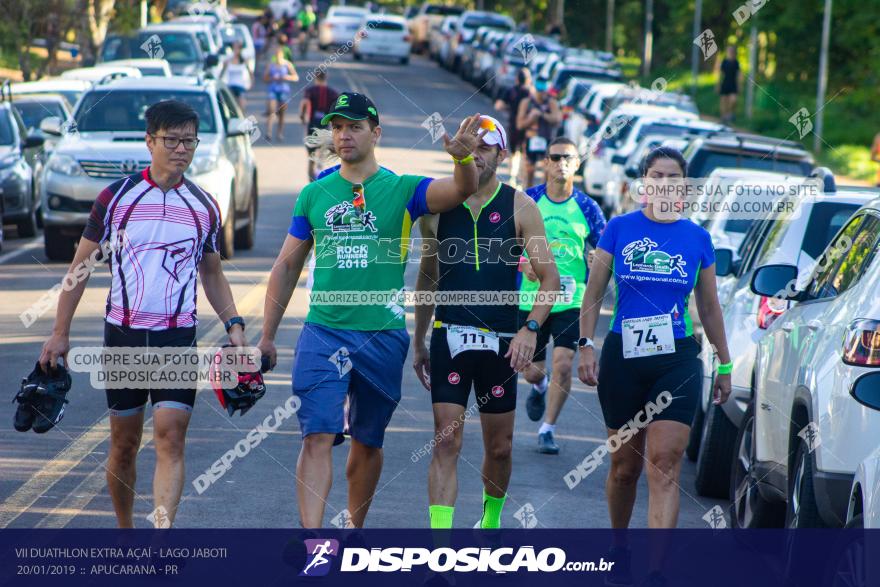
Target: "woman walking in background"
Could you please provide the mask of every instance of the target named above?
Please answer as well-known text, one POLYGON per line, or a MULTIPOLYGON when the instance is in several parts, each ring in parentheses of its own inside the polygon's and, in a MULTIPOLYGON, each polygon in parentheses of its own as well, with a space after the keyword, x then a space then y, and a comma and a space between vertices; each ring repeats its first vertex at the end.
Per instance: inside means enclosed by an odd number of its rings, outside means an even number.
POLYGON ((274 53, 266 66, 264 74, 264 80, 268 85, 268 107, 267 138, 271 139, 276 116, 278 120, 278 125, 275 137, 277 141, 283 140, 284 115, 291 96, 290 82, 297 82, 299 78, 293 64, 285 56, 285 46, 280 42, 275 45, 274 53))
POLYGON ((244 111, 246 104, 244 94, 252 87, 253 81, 252 73, 242 55, 242 42, 236 41, 233 45, 233 54, 225 61, 221 74, 221 78, 228 87, 235 97, 240 107, 244 111))

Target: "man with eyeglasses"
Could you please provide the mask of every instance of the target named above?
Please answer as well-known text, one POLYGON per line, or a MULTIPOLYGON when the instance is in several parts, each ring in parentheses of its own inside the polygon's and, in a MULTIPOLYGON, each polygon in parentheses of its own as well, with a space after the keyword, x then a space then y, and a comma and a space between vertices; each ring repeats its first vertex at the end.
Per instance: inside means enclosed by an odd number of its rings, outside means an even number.
MULTIPOLYGON (((217 238, 223 221, 216 199, 184 176, 198 144, 198 115, 189 105, 172 99, 156 103, 146 110, 146 144, 151 154, 150 166, 105 188, 96 199, 67 276, 76 286, 61 291, 52 334, 44 345, 39 362, 45 372, 61 358, 67 363, 71 322, 89 279, 89 262, 109 243, 111 286, 106 304, 104 347, 180 347, 179 355, 196 346, 196 304, 199 279, 209 302, 226 327, 231 345, 245 346, 244 321, 237 314, 229 283, 223 273, 217 238)), ((168 377, 165 383, 151 378, 134 381, 132 389, 114 385, 106 387, 111 430, 107 480, 119 527, 132 527, 136 465, 143 429, 145 405, 149 397, 152 404, 156 465, 153 486, 157 522, 174 523, 183 487, 185 438, 196 394, 196 384, 168 377)), ((145 374, 131 356, 103 363, 108 380, 131 382, 120 374, 135 369, 140 377, 145 374)))
POLYGON ((311 248, 315 248, 315 268, 308 315, 297 342, 293 371, 293 393, 302 400, 297 415, 303 439, 297 465, 297 494, 301 526, 308 528, 320 528, 333 477, 332 447, 344 441, 343 431, 352 439, 346 468, 350 525, 362 528, 382 471, 384 432, 401 398, 402 373, 409 345, 402 302, 390 293, 402 290, 411 225, 422 215, 443 212, 457 206, 478 189, 478 173, 473 154, 481 138, 479 116, 468 117, 454 138, 444 135, 444 147, 454 162, 454 177, 433 179, 412 175, 398 175, 378 165, 375 150, 382 133, 376 105, 364 94, 343 92, 320 122, 330 126, 334 150, 342 165, 305 186, 296 198, 291 227, 270 275, 265 302, 263 332, 258 347, 274 367, 277 355, 274 338, 311 248))
MULTIPOLYGON (((535 200, 543 217, 550 247, 559 270, 563 297, 555 303, 549 317, 542 325, 533 362, 524 372, 525 379, 533 385, 526 402, 527 414, 532 421, 537 421, 546 415, 538 433, 538 451, 544 454, 558 454, 559 448, 554 439, 555 425, 571 388, 573 362, 578 341, 580 308, 594 251, 587 252, 587 245, 595 247, 606 224, 606 220, 598 204, 574 186, 574 176, 581 163, 575 144, 567 138, 561 137, 551 141, 543 161, 546 183, 530 188, 525 192, 535 200), (549 381, 545 370, 547 346, 551 335, 553 339, 552 367, 549 381)), ((521 292, 528 294, 538 290, 537 278, 530 263, 521 263, 524 278, 521 282, 521 292)), ((525 295, 520 307, 523 322, 533 306, 525 295)))

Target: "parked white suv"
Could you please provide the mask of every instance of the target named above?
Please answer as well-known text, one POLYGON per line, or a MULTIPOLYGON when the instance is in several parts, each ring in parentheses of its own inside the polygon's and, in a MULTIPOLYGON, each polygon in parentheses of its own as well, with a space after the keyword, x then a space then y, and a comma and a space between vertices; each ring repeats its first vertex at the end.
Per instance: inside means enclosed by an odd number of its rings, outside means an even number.
POLYGON ((44 225, 45 252, 48 258, 54 260, 70 260, 81 235, 93 203, 100 191, 119 178, 139 172, 149 165, 150 157, 144 141, 145 127, 144 113, 149 106, 162 100, 177 99, 189 104, 199 115, 199 145, 187 175, 215 198, 221 210, 224 225, 220 241, 221 254, 226 258, 233 256, 233 247, 247 249, 253 246, 258 200, 256 166, 249 135, 253 121, 245 119, 231 93, 215 81, 184 77, 147 77, 138 79, 122 78, 94 86, 82 96, 74 112, 71 124, 62 126, 61 119, 53 117, 42 120, 41 127, 43 133, 61 137, 46 164, 40 186, 44 225))
MULTIPOLYGON (((847 527, 854 528, 868 528, 875 529, 880 528, 880 446, 860 464, 854 476, 847 513, 847 527)), ((862 377, 861 382, 861 401, 868 404, 876 410, 880 410, 880 373, 875 373, 862 377)))
MULTIPOLYGON (((703 339, 703 397, 696 414, 688 453, 697 463, 695 486, 698 493, 705 496, 724 498, 730 493, 731 465, 735 455, 737 434, 750 403, 757 374, 753 372, 757 345, 774 321, 784 318, 789 305, 783 300, 755 295, 750 288, 751 279, 758 266, 774 263, 794 264, 805 278, 811 273, 827 244, 856 211, 876 196, 869 193, 840 191, 817 197, 788 196, 776 201, 790 205, 784 213, 771 212, 753 221, 736 252, 720 244, 716 245, 718 289, 730 355, 734 363, 731 397, 719 407, 710 402, 716 361, 708 341, 703 339)), ((757 178, 743 181, 752 191, 784 188, 804 184, 805 180, 779 174, 776 179, 757 178)), ((819 192, 817 183, 813 183, 815 192, 819 192)))
POLYGON ((752 289, 760 296, 780 295, 798 302, 771 326, 759 344, 755 365, 754 423, 750 430, 752 447, 739 494, 767 512, 786 504, 786 526, 796 528, 844 525, 851 485, 858 465, 880 444, 880 411, 864 402, 864 396, 877 393, 877 376, 880 365, 880 239, 880 198, 861 208, 836 235, 824 253, 829 262, 819 265, 802 291, 794 291, 790 284, 798 282, 798 267, 787 263, 761 266, 752 277, 752 289))

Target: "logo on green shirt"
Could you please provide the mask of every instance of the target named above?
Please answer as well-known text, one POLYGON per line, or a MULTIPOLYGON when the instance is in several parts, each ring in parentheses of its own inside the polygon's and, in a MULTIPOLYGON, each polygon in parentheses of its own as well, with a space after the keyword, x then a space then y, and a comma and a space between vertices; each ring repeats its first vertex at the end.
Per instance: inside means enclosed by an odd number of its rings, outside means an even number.
POLYGON ((367 229, 374 233, 378 231, 375 225, 376 217, 374 213, 368 210, 362 210, 354 206, 351 202, 346 201, 332 207, 325 212, 324 216, 326 226, 330 228, 333 233, 342 232, 362 232, 367 229))

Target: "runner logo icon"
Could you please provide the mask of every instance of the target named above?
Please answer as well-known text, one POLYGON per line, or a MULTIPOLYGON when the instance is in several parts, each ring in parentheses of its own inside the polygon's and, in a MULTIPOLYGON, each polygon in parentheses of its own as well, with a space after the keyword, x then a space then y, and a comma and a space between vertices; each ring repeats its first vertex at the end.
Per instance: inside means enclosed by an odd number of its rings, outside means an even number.
POLYGON ((351 202, 346 201, 332 207, 325 212, 325 224, 334 232, 363 232, 366 228, 373 232, 377 232, 374 222, 376 218, 372 211, 364 211, 354 206, 351 202))
POLYGON ((671 255, 661 250, 655 250, 658 245, 647 237, 627 244, 623 249, 624 261, 633 272, 649 273, 670 275, 676 270, 681 277, 688 277, 683 268, 687 263, 683 260, 682 255, 671 255))
POLYGON ((332 558, 339 554, 339 544, 338 540, 332 539, 305 539, 305 544, 307 555, 307 562, 300 575, 310 577, 327 575, 331 567, 332 558))

